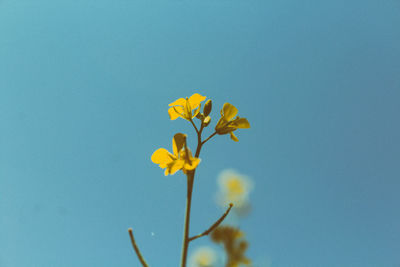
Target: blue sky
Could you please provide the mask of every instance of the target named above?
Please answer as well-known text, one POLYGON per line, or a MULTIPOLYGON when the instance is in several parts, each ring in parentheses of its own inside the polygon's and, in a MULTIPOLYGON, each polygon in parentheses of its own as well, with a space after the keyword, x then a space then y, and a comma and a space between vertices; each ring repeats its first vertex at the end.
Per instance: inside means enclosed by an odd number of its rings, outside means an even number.
MULTIPOLYGON (((226 101, 238 107, 240 115, 248 118, 253 128, 238 132, 239 143, 234 143, 226 136, 217 136, 203 148, 193 198, 192 233, 197 233, 208 227, 222 212, 215 203, 216 179, 221 170, 231 167, 253 178, 256 187, 251 197, 252 213, 240 224, 251 244, 248 255, 261 267, 264 261, 275 267, 302 266, 352 267, 396 266, 400 264, 399 164, 400 64, 400 3, 394 0, 380 1, 337 1, 179 0, 127 1, 1 0, 0 8, 0 267, 139 266, 129 242, 127 228, 132 227, 142 251, 152 266, 179 266, 186 183, 182 173, 167 177, 149 158, 158 147, 171 148, 171 139, 176 132, 188 133, 190 146, 195 146, 194 132, 184 120, 170 121, 167 112, 168 104, 178 98, 200 93, 213 100, 212 125, 218 120, 218 111, 226 101)), ((208 244, 208 239, 193 242, 192 247, 208 244)))

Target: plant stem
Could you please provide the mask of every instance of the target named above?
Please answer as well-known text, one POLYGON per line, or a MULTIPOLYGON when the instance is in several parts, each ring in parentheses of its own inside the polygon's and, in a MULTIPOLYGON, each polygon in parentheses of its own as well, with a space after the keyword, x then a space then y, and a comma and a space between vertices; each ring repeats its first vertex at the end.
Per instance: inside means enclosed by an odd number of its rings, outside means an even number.
POLYGON ((133 235, 132 228, 129 228, 128 230, 130 237, 132 245, 137 256, 143 267, 148 267, 148 265, 142 255, 136 243, 133 235))
MULTIPOLYGON (((186 267, 187 258, 189 242, 191 241, 189 237, 190 216, 193 187, 196 168, 194 170, 187 172, 187 190, 186 207, 184 223, 184 231, 182 245, 181 263, 181 267, 186 267)), ((201 139, 202 132, 204 128, 204 124, 202 122, 199 130, 191 119, 190 121, 195 129, 197 134, 197 146, 195 154, 195 157, 198 158, 200 154, 201 149, 205 142, 206 142, 210 139, 217 134, 216 132, 211 135, 203 142, 201 139)), ((229 213, 230 207, 226 214, 223 218, 229 213)))
MULTIPOLYGON (((189 234, 190 218, 191 204, 193 188, 195 172, 195 170, 187 172, 187 190, 186 207, 184 223, 184 231, 182 245, 181 263, 181 267, 186 267, 187 258, 189 242, 189 234)), ((204 124, 202 123, 199 130, 196 126, 192 120, 190 120, 197 133, 197 146, 195 154, 195 157, 198 158, 203 144, 202 145, 201 135, 204 128, 204 124)))
POLYGON ((211 233, 214 229, 218 227, 229 213, 234 204, 230 203, 228 208, 222 216, 212 225, 205 231, 202 233, 195 236, 189 238, 189 242, 201 237, 205 236, 211 233))
POLYGON ((192 171, 187 173, 187 190, 186 209, 185 216, 184 229, 184 233, 182 247, 181 263, 181 267, 186 267, 187 256, 189 243, 189 235, 190 217, 191 203, 193 186, 194 178, 194 171, 192 171))
POLYGON ((196 125, 195 124, 191 118, 190 120, 189 120, 195 129, 198 136, 200 134, 199 130, 198 130, 196 125))
POLYGON ((201 145, 203 145, 214 136, 218 133, 216 132, 215 132, 212 134, 206 139, 202 142, 201 141, 201 145))

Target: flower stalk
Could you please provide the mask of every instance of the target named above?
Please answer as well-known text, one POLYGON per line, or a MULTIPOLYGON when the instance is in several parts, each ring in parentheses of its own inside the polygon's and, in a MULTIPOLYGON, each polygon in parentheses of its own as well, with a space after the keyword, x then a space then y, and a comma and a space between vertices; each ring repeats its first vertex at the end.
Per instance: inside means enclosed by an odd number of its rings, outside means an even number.
MULTIPOLYGON (((206 97, 196 93, 189 97, 178 99, 169 105, 168 113, 172 121, 178 118, 185 119, 191 123, 195 130, 197 135, 197 147, 193 158, 190 150, 187 146, 186 139, 187 135, 182 133, 175 134, 172 141, 172 153, 164 148, 160 148, 155 151, 151 157, 153 163, 158 164, 160 168, 165 169, 165 175, 172 175, 180 170, 187 176, 187 191, 182 244, 181 261, 181 267, 186 267, 189 243, 196 239, 209 234, 217 228, 229 213, 233 205, 231 204, 224 214, 212 225, 203 233, 189 238, 191 207, 193 188, 196 169, 200 162, 199 156, 203 145, 216 135, 224 135, 229 133, 234 141, 238 141, 233 132, 240 128, 248 128, 251 126, 245 118, 240 118, 236 115, 238 111, 232 104, 225 103, 221 111, 221 117, 218 122, 213 133, 204 140, 202 140, 202 131, 209 125, 211 120, 210 113, 212 109, 212 102, 210 99, 206 101, 202 112, 200 112, 201 106, 206 97), (201 122, 200 127, 197 127, 192 118, 198 118, 201 122)), ((131 230, 130 232, 132 243, 141 263, 145 267, 147 266, 136 245, 131 230)))
MULTIPOLYGON (((196 168, 193 171, 187 172, 187 192, 186 205, 184 223, 184 231, 182 244, 181 263, 181 267, 186 267, 187 258, 188 250, 190 239, 189 237, 190 219, 191 204, 195 172, 196 168)), ((202 146, 201 135, 204 128, 203 122, 199 131, 193 121, 190 118, 190 121, 196 130, 198 142, 195 154, 195 158, 199 157, 202 146)))
POLYGON ((208 235, 222 223, 222 222, 229 213, 234 204, 230 203, 228 208, 224 214, 208 229, 202 233, 195 236, 189 238, 189 242, 201 237, 208 235))
POLYGON ((132 245, 137 256, 143 267, 149 267, 149 266, 142 255, 138 247, 134 238, 133 232, 131 227, 128 230, 130 237, 132 245))
POLYGON ((189 238, 190 218, 191 204, 193 187, 194 179, 194 171, 191 171, 191 172, 187 174, 187 193, 186 206, 184 224, 184 231, 182 245, 181 263, 181 267, 186 267, 187 257, 189 242, 189 238))

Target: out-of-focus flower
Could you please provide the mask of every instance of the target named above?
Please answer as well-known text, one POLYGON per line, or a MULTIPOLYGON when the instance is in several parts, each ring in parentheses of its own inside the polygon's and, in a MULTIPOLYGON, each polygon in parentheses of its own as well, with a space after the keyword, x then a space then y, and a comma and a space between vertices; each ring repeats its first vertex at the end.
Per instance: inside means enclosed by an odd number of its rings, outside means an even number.
POLYGON ((236 141, 237 143, 238 139, 233 133, 233 131, 237 130, 239 128, 250 128, 250 125, 246 118, 241 118, 235 115, 237 115, 238 111, 236 107, 229 103, 225 103, 222 108, 221 111, 221 117, 217 124, 215 128, 216 132, 221 135, 227 134, 229 133, 232 140, 236 141))
POLYGON ((198 114, 200 110, 201 102, 205 100, 207 96, 203 96, 199 94, 195 93, 191 97, 184 99, 186 98, 180 98, 168 105, 172 108, 169 108, 168 112, 171 120, 174 120, 180 117, 190 121, 191 120, 198 114))
POLYGON ((217 194, 217 200, 218 204, 225 208, 229 203, 233 203, 234 205, 233 209, 240 212, 247 208, 249 205, 249 195, 253 188, 253 184, 252 180, 248 177, 239 173, 234 170, 229 169, 221 172, 218 178, 219 190, 217 194))
POLYGON ((242 265, 240 264, 250 265, 251 261, 244 255, 247 249, 249 244, 244 238, 244 233, 237 228, 226 225, 217 227, 212 233, 211 236, 211 240, 216 243, 223 245, 226 253, 227 257, 226 267, 237 267, 242 265))
POLYGON ((195 250, 190 257, 189 262, 189 267, 212 267, 216 266, 217 258, 216 252, 210 247, 206 246, 202 247, 200 247, 195 250))
POLYGON ((172 175, 179 170, 181 170, 185 173, 190 170, 194 170, 200 162, 200 159, 192 156, 191 151, 187 148, 186 143, 186 135, 181 133, 176 133, 173 138, 173 155, 167 149, 161 148, 155 151, 151 157, 151 159, 155 164, 159 164, 160 168, 165 168, 165 175, 171 174, 172 175))

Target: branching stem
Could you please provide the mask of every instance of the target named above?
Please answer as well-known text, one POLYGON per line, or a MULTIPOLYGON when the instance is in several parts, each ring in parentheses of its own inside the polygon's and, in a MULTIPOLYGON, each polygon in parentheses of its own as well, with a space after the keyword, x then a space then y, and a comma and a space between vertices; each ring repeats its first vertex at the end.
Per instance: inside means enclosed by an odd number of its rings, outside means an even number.
MULTIPOLYGON (((192 195, 195 173, 196 169, 186 173, 187 177, 187 191, 186 206, 184 224, 184 231, 182 245, 181 263, 181 267, 186 267, 187 258, 189 243, 191 241, 189 237, 190 215, 192 195)), ((190 121, 195 129, 197 134, 197 140, 198 138, 197 146, 195 154, 195 157, 198 158, 200 154, 201 149, 205 142, 206 142, 214 136, 216 135, 216 132, 209 136, 206 140, 202 141, 201 139, 201 135, 204 128, 204 123, 201 124, 200 129, 197 128, 192 119, 190 121)), ((217 227, 227 215, 232 207, 230 206, 225 214, 215 223, 211 226, 217 227)), ((212 231, 213 229, 209 230, 212 231)))
POLYGON ((229 213, 234 204, 230 203, 228 208, 222 216, 208 229, 202 233, 195 236, 189 238, 189 242, 201 237, 205 236, 211 233, 214 229, 218 227, 229 213))
MULTIPOLYGON (((181 263, 181 267, 186 267, 187 258, 189 242, 189 237, 190 217, 191 203, 192 195, 194 180, 195 170, 186 173, 187 177, 187 191, 186 206, 184 224, 184 231, 182 245, 181 263)), ((197 134, 198 142, 195 155, 196 159, 199 155, 201 150, 202 145, 201 140, 201 135, 203 128, 203 122, 200 128, 200 130, 198 130, 196 126, 192 120, 190 120, 195 129, 197 134)))
POLYGON ((190 120, 189 120, 195 129, 197 134, 197 135, 201 135, 201 134, 198 129, 196 125, 195 124, 191 118, 190 120))
POLYGON ((201 145, 203 145, 214 136, 218 133, 216 132, 215 132, 208 137, 208 138, 203 141, 202 141, 201 145))

